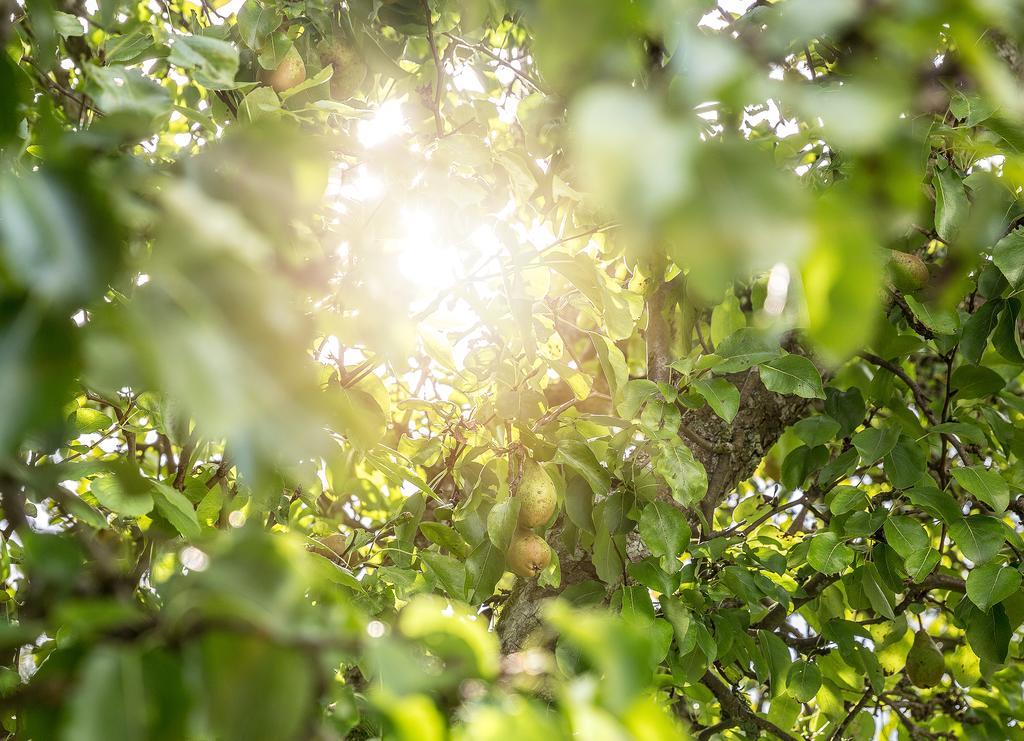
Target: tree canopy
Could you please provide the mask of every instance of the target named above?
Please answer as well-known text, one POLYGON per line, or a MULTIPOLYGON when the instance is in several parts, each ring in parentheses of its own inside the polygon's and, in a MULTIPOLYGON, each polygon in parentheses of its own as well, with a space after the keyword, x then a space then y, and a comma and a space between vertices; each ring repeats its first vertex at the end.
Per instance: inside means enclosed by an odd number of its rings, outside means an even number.
POLYGON ((0 13, 0 724, 8 737, 41 740, 642 738, 1001 739, 1022 737, 1024 412, 1021 295, 1024 277, 1024 8, 1012 0, 16 0, 0 13))

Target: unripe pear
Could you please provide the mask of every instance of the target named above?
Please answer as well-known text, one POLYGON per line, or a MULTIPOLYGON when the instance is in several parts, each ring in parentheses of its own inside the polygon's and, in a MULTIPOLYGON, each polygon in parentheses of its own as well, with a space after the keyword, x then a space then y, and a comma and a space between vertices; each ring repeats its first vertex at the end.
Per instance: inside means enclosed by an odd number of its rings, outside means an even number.
POLYGON ((547 522, 555 512, 557 500, 554 484, 548 475, 540 465, 528 459, 525 463, 517 494, 520 500, 520 507, 518 521, 521 527, 529 529, 537 527, 547 522))
POLYGON ((930 688, 939 684, 945 670, 944 658, 942 653, 925 630, 919 630, 915 636, 913 644, 906 658, 906 673, 912 684, 920 688, 930 688))
POLYGON ((321 61, 324 65, 330 64, 333 68, 330 84, 332 98, 337 99, 344 99, 352 97, 356 92, 366 76, 367 68, 356 49, 350 45, 339 39, 332 39, 321 44, 318 48, 321 61))
POLYGON ((524 530, 518 530, 514 535, 506 553, 507 564, 514 573, 523 578, 534 578, 542 572, 548 565, 551 559, 550 547, 544 539, 534 533, 524 530))
POLYGON ((893 286, 904 293, 913 293, 923 288, 927 285, 930 276, 927 266, 921 258, 914 254, 892 251, 888 265, 888 273, 893 286))
POLYGON ((347 550, 349 543, 347 538, 343 535, 339 533, 333 533, 318 539, 318 544, 309 546, 309 550, 331 560, 337 560, 347 550))
POLYGON ((264 75, 264 81, 272 87, 277 92, 287 90, 303 82, 306 78, 305 64, 297 48, 293 45, 284 56, 276 69, 264 75))

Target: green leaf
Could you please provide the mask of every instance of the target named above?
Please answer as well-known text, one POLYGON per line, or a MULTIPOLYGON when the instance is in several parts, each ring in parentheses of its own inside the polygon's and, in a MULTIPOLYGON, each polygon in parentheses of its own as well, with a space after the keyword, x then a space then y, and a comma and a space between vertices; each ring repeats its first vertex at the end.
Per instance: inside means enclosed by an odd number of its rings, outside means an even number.
POLYGON ((454 556, 460 559, 466 559, 470 550, 467 542, 452 528, 439 522, 425 521, 420 524, 420 530, 427 539, 441 547, 446 549, 454 556))
POLYGON ((660 392, 656 383, 647 379, 634 379, 625 384, 622 389, 622 399, 617 406, 618 413, 625 419, 632 419, 637 415, 644 404, 651 399, 660 396, 660 392))
POLYGON ((605 527, 599 527, 594 538, 592 560, 598 576, 605 583, 613 585, 618 584, 623 579, 623 554, 625 553, 623 536, 613 536, 605 527))
POLYGON ((582 530, 592 533, 594 532, 593 512, 594 508, 594 494, 590 486, 584 478, 571 473, 566 478, 565 507, 566 513, 571 523, 582 530))
POLYGON ((56 11, 52 13, 55 28, 58 34, 63 37, 76 37, 83 36, 86 31, 86 26, 78 16, 59 11, 56 11))
POLYGON ((466 562, 467 582, 468 589, 472 591, 471 600, 477 603, 481 602, 493 594, 495 586, 505 572, 505 560, 504 551, 495 546, 489 539, 484 539, 471 553, 466 562))
POLYGON ((792 662, 789 649, 782 639, 773 633, 763 629, 757 631, 758 644, 767 664, 770 688, 774 696, 778 694, 786 687, 786 681, 792 662))
POLYGON ((989 336, 997 325, 999 310, 1002 305, 1001 300, 990 300, 975 310, 964 324, 959 347, 961 354, 966 361, 973 364, 978 364, 987 346, 989 336))
POLYGON ((809 702, 817 695, 822 683, 822 672, 815 663, 801 659, 792 663, 787 676, 787 689, 794 698, 801 702, 809 702))
POLYGON ((856 449, 851 447, 821 468, 817 478, 819 484, 831 483, 849 474, 854 468, 859 457, 856 449))
POLYGON ((944 167, 940 164, 932 180, 936 198, 935 213, 935 230, 944 241, 949 242, 955 239, 961 227, 968 217, 969 211, 969 204, 965 187, 961 178, 951 167, 944 167))
POLYGON ((146 691, 154 688, 140 684, 142 669, 138 650, 132 647, 102 646, 88 654, 80 671, 78 681, 69 699, 67 733, 62 737, 68 741, 99 741, 104 738, 113 741, 136 741, 147 737, 146 707, 147 701, 146 691))
POLYGON ((128 488, 120 478, 112 475, 107 475, 94 478, 90 484, 90 491, 99 503, 116 514, 126 517, 139 517, 146 514, 152 510, 154 506, 153 498, 149 492, 143 491, 127 491, 128 488))
POLYGON ((715 373, 726 374, 740 372, 760 363, 780 357, 781 351, 777 343, 770 340, 768 336, 762 331, 754 328, 742 328, 727 337, 716 349, 715 355, 722 359, 714 368, 715 373))
POLYGON ((452 596, 460 600, 465 598, 467 578, 467 571, 465 565, 454 557, 428 551, 419 551, 420 558, 442 587, 452 596))
POLYGON ((266 6, 256 0, 247 0, 237 15, 236 22, 243 44, 254 50, 261 48, 268 38, 281 24, 281 18, 277 10, 266 6))
MULTIPOLYGON (((257 58, 260 67, 267 71, 274 70, 281 64, 287 54, 293 48, 294 43, 284 31, 278 30, 270 34, 260 48, 257 58)), ((333 65, 328 64, 324 69, 329 69, 333 74, 333 65)))
POLYGON ((1006 662, 1012 632, 1005 608, 1000 604, 996 604, 992 609, 986 612, 973 610, 967 622, 966 635, 968 643, 977 656, 983 660, 999 664, 1006 662))
POLYGON ((1019 590, 1022 580, 1021 574, 1015 569, 992 562, 971 570, 966 581, 966 594, 980 610, 987 612, 995 605, 1007 599, 1019 590))
POLYGON ((190 35, 175 37, 168 59, 171 63, 192 71, 195 79, 198 83, 212 90, 222 90, 235 88, 235 76, 239 67, 239 54, 237 49, 227 41, 207 36, 190 35))
POLYGON ((555 456, 555 461, 569 466, 583 477, 590 485, 594 493, 599 496, 604 496, 608 494, 611 484, 611 478, 609 473, 598 461, 594 453, 588 445, 580 441, 574 440, 561 440, 555 456))
POLYGON ((954 435, 965 441, 980 445, 986 444, 987 439, 983 430, 975 424, 964 422, 947 422, 934 425, 928 428, 928 433, 936 435, 947 434, 954 435))
POLYGON ((788 454, 782 463, 780 481, 788 489, 793 490, 801 488, 808 476, 827 462, 828 458, 828 451, 826 447, 822 446, 811 448, 800 446, 788 454))
POLYGON ((280 115, 281 109, 280 99, 271 87, 261 86, 255 88, 247 94, 238 107, 239 117, 242 121, 252 122, 264 119, 271 120, 280 115))
POLYGON ((736 332, 746 327, 746 317, 741 308, 738 299, 730 292, 712 311, 710 326, 710 334, 712 342, 717 346, 736 332))
POLYGON ((962 516, 960 506, 948 492, 940 490, 933 485, 927 483, 911 488, 906 494, 912 503, 934 517, 949 525, 959 521, 962 516))
POLYGON ((988 397, 996 394, 1007 384, 1002 376, 990 368, 984 366, 970 365, 962 365, 953 372, 951 379, 951 386, 956 392, 956 399, 961 400, 967 400, 988 397))
POLYGON ((107 415, 99 411, 86 407, 80 407, 73 412, 69 417, 69 421, 77 434, 86 434, 102 432, 110 428, 113 424, 113 420, 107 415))
POLYGON ((946 309, 929 306, 908 295, 904 299, 914 315, 925 327, 940 335, 955 335, 960 328, 960 320, 959 315, 954 309, 946 309))
POLYGON ((951 525, 949 529, 950 535, 967 559, 977 564, 982 564, 992 559, 1000 551, 1005 539, 1005 531, 1001 522, 993 517, 985 515, 971 515, 951 525))
POLYGON ((905 560, 904 566, 908 574, 914 583, 921 583, 935 568, 938 564, 940 559, 940 553, 934 548, 929 548, 916 551, 908 555, 905 560))
POLYGON ((444 661, 449 669, 457 667, 461 674, 486 679, 492 678, 499 672, 497 636, 486 629, 486 621, 480 621, 472 608, 466 605, 454 604, 437 595, 424 594, 415 596, 399 615, 398 627, 407 638, 419 641, 434 655, 444 661))
POLYGON ((841 572, 852 564, 854 557, 854 550, 843 543, 839 535, 829 530, 812 537, 807 557, 808 563, 819 572, 826 574, 833 574, 841 572))
POLYGON ((890 620, 895 620, 894 608, 895 604, 893 596, 884 586, 880 575, 874 563, 867 563, 862 568, 861 585, 865 595, 876 613, 890 620))
POLYGON ((369 452, 365 453, 365 459, 386 476, 396 483, 407 482, 416 487, 419 491, 437 501, 442 501, 438 494, 417 474, 401 465, 394 462, 389 458, 388 453, 398 454, 385 448, 386 453, 369 452))
POLYGON ((605 377, 608 381, 610 393, 617 398, 618 393, 626 384, 629 379, 629 371, 623 352, 610 339, 592 332, 590 336, 594 346, 605 377))
POLYGON ((716 414, 730 424, 738 411, 740 401, 739 393, 735 386, 723 378, 699 379, 692 384, 692 388, 705 399, 716 414))
POLYGON ((952 469, 952 475, 964 489, 975 496, 990 507, 998 514, 1004 512, 1009 504, 1010 494, 1008 485, 998 473, 986 469, 980 465, 966 467, 957 467, 952 469))
POLYGON ((300 735, 305 715, 315 698, 315 682, 318 675, 311 658, 303 649, 283 646, 256 634, 248 635, 220 630, 200 632, 191 647, 191 661, 197 682, 196 690, 204 700, 202 706, 213 737, 227 739, 278 739, 295 738, 300 735))
POLYGON ((170 93, 153 80, 144 76, 139 70, 116 65, 105 67, 86 65, 88 79, 87 92, 99 108, 108 115, 123 114, 138 117, 147 127, 156 120, 170 115, 172 104, 170 93))
POLYGON ((386 432, 387 419, 381 407, 371 394, 356 388, 339 388, 333 400, 337 430, 356 446, 363 449, 370 449, 382 440, 386 432))
POLYGON ((999 269, 1013 288, 1019 287, 1024 280, 1024 227, 1017 227, 996 243, 992 250, 992 261, 999 269))
POLYGON ((900 430, 895 427, 887 427, 883 428, 868 428, 853 436, 852 443, 860 455, 862 463, 870 465, 881 459, 894 448, 900 437, 900 430))
POLYGON ((654 556, 672 559, 679 557, 686 549, 690 541, 691 531, 684 514, 677 508, 665 502, 655 502, 649 504, 643 509, 639 523, 639 531, 641 538, 654 556))
POLYGON ((653 458, 655 472, 663 478, 670 487, 673 498, 685 506, 691 506, 701 500, 707 493, 708 481, 707 474, 702 464, 694 458, 692 451, 677 438, 659 441, 656 449, 657 453, 653 458))
POLYGON ((153 481, 152 486, 153 497, 157 511, 169 521, 181 535, 187 538, 195 538, 199 536, 201 530, 197 516, 192 504, 185 495, 172 487, 161 482, 153 481))
POLYGON ((503 552, 507 550, 517 526, 521 500, 517 497, 510 497, 494 505, 487 516, 487 531, 490 541, 503 552))
POLYGON ((108 36, 104 41, 102 46, 107 64, 129 64, 139 60, 144 55, 155 48, 152 33, 152 26, 147 24, 138 27, 125 34, 108 36))
POLYGON ((910 517, 901 515, 893 515, 886 520, 883 527, 887 542, 897 553, 905 559, 909 558, 912 554, 928 549, 930 545, 930 538, 924 527, 916 520, 910 517))
POLYGON ((819 415, 803 419, 793 425, 791 429, 796 436, 809 447, 816 447, 830 442, 840 430, 840 424, 829 416, 819 415))
POLYGON ((62 507, 66 509, 76 517, 88 525, 98 530, 106 529, 108 525, 106 518, 100 512, 76 495, 68 492, 62 496, 62 507))
POLYGON ((958 92, 950 102, 950 111, 968 127, 974 127, 988 119, 996 110, 991 102, 980 96, 968 96, 958 92))
POLYGON ((1021 304, 1017 298, 1010 298, 1006 302, 1001 312, 995 329, 992 335, 992 343, 997 352, 1010 362, 1017 364, 1024 364, 1024 347, 1021 343, 1021 337, 1018 328, 1018 319, 1020 314, 1021 304))
POLYGON ((865 510, 869 505, 869 499, 866 493, 860 488, 851 486, 837 486, 827 497, 828 508, 835 516, 858 510, 865 510))
POLYGON ((927 456, 917 443, 905 436, 899 440, 894 448, 885 456, 883 465, 885 473, 890 483, 894 488, 901 489, 907 488, 915 484, 926 475, 927 456))
POLYGON ((761 379, 767 389, 776 393, 794 395, 804 398, 825 398, 820 375, 817 369, 810 360, 800 355, 790 354, 759 365, 761 379))
POLYGON ((224 501, 224 494, 220 486, 215 486, 206 493, 197 506, 196 511, 196 517, 202 527, 216 527, 222 512, 224 501))

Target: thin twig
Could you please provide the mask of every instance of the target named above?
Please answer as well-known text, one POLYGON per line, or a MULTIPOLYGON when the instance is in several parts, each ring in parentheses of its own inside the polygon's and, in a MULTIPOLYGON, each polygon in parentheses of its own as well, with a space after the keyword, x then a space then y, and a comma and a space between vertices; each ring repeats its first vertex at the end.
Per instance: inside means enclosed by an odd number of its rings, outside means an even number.
MULTIPOLYGON (((930 424, 934 425, 938 423, 936 416, 929 406, 927 395, 917 382, 912 379, 899 365, 868 352, 860 352, 859 357, 892 373, 900 379, 911 391, 919 408, 930 424)), ((946 433, 941 433, 943 439, 947 439, 959 456, 965 465, 970 465, 967 454, 962 445, 955 437, 946 433)))
POLYGON ((482 44, 476 44, 467 41, 446 31, 443 35, 459 46, 475 52, 480 53, 512 71, 519 79, 529 85, 537 92, 545 92, 543 87, 535 80, 530 76, 519 69, 509 61, 496 54, 482 44))
POLYGON ((421 0, 425 15, 428 43, 436 69, 436 76, 434 100, 434 114, 436 133, 438 137, 443 136, 444 132, 443 120, 440 108, 444 84, 444 63, 438 51, 435 38, 431 11, 428 0, 421 0))

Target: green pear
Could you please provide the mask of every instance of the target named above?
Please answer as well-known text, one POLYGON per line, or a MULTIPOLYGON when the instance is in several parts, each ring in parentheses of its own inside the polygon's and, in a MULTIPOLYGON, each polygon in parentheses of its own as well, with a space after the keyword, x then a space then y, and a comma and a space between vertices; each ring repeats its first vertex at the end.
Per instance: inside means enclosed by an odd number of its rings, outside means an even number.
POLYGON ((921 258, 914 254, 895 251, 891 251, 890 259, 888 265, 888 273, 893 286, 904 293, 913 293, 923 288, 927 285, 930 276, 927 266, 921 258))
POLYGON ((554 484, 549 476, 539 464, 528 459, 525 463, 517 494, 520 500, 520 508, 518 521, 521 527, 529 529, 537 527, 547 522, 555 512, 557 501, 556 493, 554 484))
POLYGON ((347 99, 354 95, 365 78, 367 73, 367 68, 359 53, 353 46, 338 38, 323 41, 317 48, 321 61, 325 66, 330 64, 333 68, 330 84, 332 97, 337 100, 347 99))
POLYGON ((309 550, 331 560, 338 560, 347 550, 350 544, 347 537, 339 533, 333 533, 325 536, 317 540, 317 544, 308 546, 309 550))
POLYGON ((939 684, 944 673, 945 667, 943 654, 926 631, 922 629, 916 633, 913 644, 906 658, 906 674, 912 684, 920 688, 930 688, 939 684))
POLYGON ((297 48, 293 45, 284 56, 275 70, 264 74, 264 81, 272 87, 275 91, 280 92, 287 90, 303 82, 306 78, 305 64, 297 48))
POLYGON ((519 530, 514 535, 506 553, 507 564, 514 573, 524 578, 534 578, 542 572, 548 565, 551 559, 551 552, 550 547, 544 539, 534 533, 524 530, 519 530))

